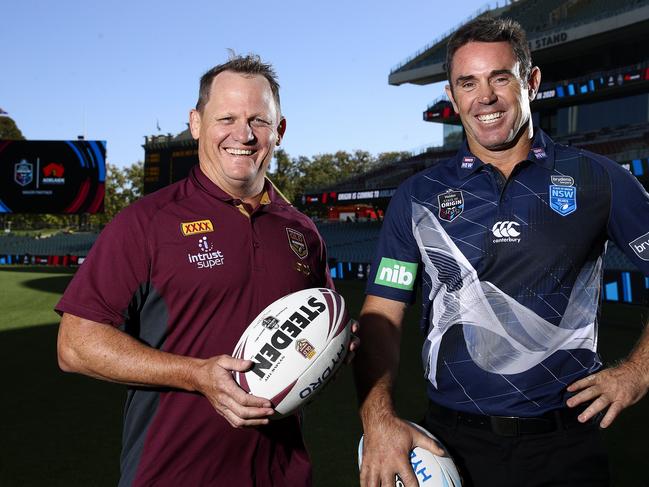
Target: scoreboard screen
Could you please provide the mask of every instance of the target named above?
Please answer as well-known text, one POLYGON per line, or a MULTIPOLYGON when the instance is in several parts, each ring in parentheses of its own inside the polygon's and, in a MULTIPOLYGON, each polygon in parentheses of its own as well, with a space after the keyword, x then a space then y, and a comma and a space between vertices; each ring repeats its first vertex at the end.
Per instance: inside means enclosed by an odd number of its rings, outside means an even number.
POLYGON ((106 147, 105 141, 44 141, 0 140, 0 213, 39 213, 62 214, 98 213, 104 210, 105 179, 106 173, 105 163, 106 147))

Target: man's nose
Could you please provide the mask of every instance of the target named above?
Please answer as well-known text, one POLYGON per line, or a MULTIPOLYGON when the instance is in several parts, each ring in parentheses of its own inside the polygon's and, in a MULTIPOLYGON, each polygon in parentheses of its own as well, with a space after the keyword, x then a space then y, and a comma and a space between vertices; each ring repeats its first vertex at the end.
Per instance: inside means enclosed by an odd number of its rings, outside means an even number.
POLYGON ((487 83, 480 83, 479 88, 478 96, 479 98, 479 102, 485 104, 492 104, 497 100, 497 96, 493 88, 490 83, 486 82, 487 83))
POLYGON ((239 121, 235 126, 233 132, 233 136, 236 141, 243 143, 247 143, 251 142, 255 137, 251 125, 246 121, 239 121))

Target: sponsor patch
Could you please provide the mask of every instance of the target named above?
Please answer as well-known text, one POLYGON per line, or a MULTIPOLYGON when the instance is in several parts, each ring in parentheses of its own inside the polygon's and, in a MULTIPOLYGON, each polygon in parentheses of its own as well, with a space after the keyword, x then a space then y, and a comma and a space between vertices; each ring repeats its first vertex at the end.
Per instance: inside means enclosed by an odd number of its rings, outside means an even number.
POLYGON ((495 238, 492 242, 495 243, 520 243, 521 239, 520 237, 521 233, 519 230, 520 224, 513 221, 498 221, 493 226, 491 230, 495 238))
POLYGON ((461 168, 464 169, 471 169, 473 166, 475 161, 475 157, 464 157, 461 164, 461 168))
POLYGON ((552 185, 565 186, 574 186, 574 178, 570 176, 562 175, 551 175, 550 177, 552 185))
POLYGON ((383 257, 379 265, 374 282, 381 285, 404 290, 412 290, 417 272, 418 264, 416 263, 406 262, 383 257))
POLYGON ((629 243, 635 254, 641 259, 645 261, 649 261, 649 231, 643 235, 637 238, 629 243))
POLYGON ((549 203, 552 210, 562 216, 566 216, 577 210, 577 203, 576 186, 550 185, 549 188, 549 203))
POLYGON ((543 159, 547 158, 547 155, 544 149, 542 148, 533 148, 532 151, 537 160, 543 159))
POLYGON ((441 220, 451 222, 459 216, 463 212, 464 204, 463 193, 459 190, 450 190, 450 189, 445 192, 437 195, 438 203, 438 215, 441 220))
POLYGON ((296 341, 295 346, 296 350, 309 360, 312 359, 316 352, 315 348, 305 339, 300 339, 296 341))
POLYGON ((23 160, 14 165, 14 181, 21 186, 26 186, 33 181, 33 165, 25 160, 23 160))
POLYGON ((286 228, 289 245, 292 250, 300 259, 305 259, 308 255, 308 249, 304 235, 302 233, 290 228, 286 228))
POLYGON ((204 236, 199 239, 198 243, 199 253, 192 254, 188 252, 188 261, 193 264, 195 264, 198 269, 209 269, 214 267, 224 265, 224 254, 219 250, 214 250, 214 246, 208 240, 207 236, 204 236))
POLYGON ((211 220, 205 219, 207 220, 203 220, 191 222, 185 222, 181 223, 181 231, 184 236, 188 236, 205 233, 213 232, 214 228, 211 220))

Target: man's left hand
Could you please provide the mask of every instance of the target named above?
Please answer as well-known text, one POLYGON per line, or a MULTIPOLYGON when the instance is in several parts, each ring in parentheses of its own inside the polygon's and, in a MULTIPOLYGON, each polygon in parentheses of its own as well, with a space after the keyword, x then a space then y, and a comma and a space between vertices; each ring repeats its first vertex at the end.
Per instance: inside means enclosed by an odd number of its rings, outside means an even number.
POLYGON ((606 409, 606 413, 600 423, 600 427, 605 428, 611 425, 622 410, 636 403, 646 394, 649 387, 649 379, 646 371, 636 363, 629 361, 625 361, 614 367, 606 369, 575 382, 567 388, 568 392, 578 392, 575 396, 568 399, 567 404, 571 408, 583 403, 592 401, 588 407, 579 415, 578 420, 583 423, 587 421, 606 409))
POLYGON ((345 364, 350 365, 355 355, 355 351, 359 348, 360 344, 360 338, 357 336, 359 328, 359 322, 355 320, 352 320, 351 337, 348 349, 348 353, 345 357, 345 364))

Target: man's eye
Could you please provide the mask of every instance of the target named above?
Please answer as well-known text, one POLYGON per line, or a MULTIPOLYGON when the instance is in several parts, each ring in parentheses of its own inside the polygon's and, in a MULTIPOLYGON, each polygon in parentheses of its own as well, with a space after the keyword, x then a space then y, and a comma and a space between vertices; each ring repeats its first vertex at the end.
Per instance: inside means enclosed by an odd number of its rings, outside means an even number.
POLYGON ((473 82, 465 82, 460 86, 465 90, 470 90, 474 88, 475 87, 475 83, 473 82))
POLYGON ((232 117, 222 117, 218 119, 219 122, 224 123, 232 123, 233 119, 232 117))
POLYGON ((255 118, 252 120, 252 124, 256 126, 268 126, 269 124, 269 122, 261 118, 255 118))
POLYGON ((502 85, 507 83, 509 82, 509 78, 507 77, 499 77, 494 80, 494 83, 498 85, 502 85))

